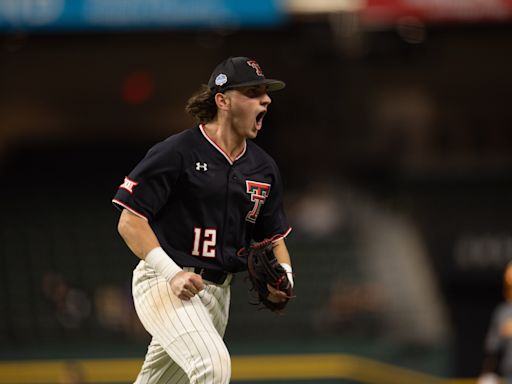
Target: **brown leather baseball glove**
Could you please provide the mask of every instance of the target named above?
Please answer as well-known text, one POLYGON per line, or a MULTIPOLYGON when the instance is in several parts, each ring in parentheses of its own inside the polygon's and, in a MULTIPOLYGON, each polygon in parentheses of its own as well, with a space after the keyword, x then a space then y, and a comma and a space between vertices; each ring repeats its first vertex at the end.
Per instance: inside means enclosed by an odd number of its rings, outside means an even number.
POLYGON ((249 279, 252 284, 251 289, 257 293, 258 299, 258 304, 261 304, 268 309, 274 312, 280 312, 285 308, 289 300, 294 297, 292 285, 289 280, 286 271, 277 260, 273 252, 273 244, 269 241, 252 244, 247 251, 247 257, 248 273, 249 279), (280 302, 276 302, 269 300, 269 291, 267 284, 281 291, 286 293, 286 299, 280 302))

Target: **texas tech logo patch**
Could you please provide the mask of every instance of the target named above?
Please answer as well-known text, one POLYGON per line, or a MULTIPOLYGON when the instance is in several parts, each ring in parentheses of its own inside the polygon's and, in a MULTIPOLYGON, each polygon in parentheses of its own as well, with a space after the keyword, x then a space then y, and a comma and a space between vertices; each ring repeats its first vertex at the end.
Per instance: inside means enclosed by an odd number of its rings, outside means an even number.
POLYGON ((246 220, 252 223, 255 223, 260 211, 261 207, 265 202, 269 194, 270 189, 271 185, 266 183, 259 182, 248 180, 246 180, 246 191, 250 196, 251 201, 254 202, 253 208, 246 216, 246 220))
POLYGON ((138 185, 138 182, 131 180, 127 177, 125 177, 124 180, 123 184, 122 184, 118 187, 126 190, 131 194, 133 194, 133 188, 138 185))

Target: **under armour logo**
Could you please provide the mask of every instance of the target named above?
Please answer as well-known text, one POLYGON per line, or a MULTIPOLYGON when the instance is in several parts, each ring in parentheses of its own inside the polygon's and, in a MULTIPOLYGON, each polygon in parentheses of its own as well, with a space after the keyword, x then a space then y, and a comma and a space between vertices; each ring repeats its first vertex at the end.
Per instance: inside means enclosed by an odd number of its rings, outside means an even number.
POLYGON ((198 171, 202 170, 203 171, 207 171, 207 163, 203 163, 201 164, 200 162, 196 162, 196 170, 198 171))

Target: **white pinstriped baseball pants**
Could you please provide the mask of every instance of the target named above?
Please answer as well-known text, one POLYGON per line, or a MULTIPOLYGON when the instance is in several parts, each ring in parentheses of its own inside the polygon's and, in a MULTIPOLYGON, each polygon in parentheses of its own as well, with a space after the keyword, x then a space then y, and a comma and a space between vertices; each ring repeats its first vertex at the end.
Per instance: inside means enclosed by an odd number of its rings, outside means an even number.
POLYGON ((142 260, 133 272, 133 295, 136 311, 144 327, 152 336, 144 362, 135 384, 229 384, 231 373, 231 362, 229 353, 222 339, 226 328, 229 313, 230 291, 229 285, 223 287, 205 282, 205 289, 189 301, 183 301, 173 294, 168 283, 142 260))

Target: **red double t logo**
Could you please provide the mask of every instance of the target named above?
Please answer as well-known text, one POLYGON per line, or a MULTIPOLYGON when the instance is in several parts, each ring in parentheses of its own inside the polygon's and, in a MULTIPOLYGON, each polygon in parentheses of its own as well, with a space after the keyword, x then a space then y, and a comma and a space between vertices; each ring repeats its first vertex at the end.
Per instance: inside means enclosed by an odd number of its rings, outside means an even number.
POLYGON ((250 60, 246 62, 248 63, 247 64, 255 69, 257 75, 260 76, 264 76, 263 72, 261 68, 258 63, 254 60, 250 60))
POLYGON ((266 199, 269 195, 271 185, 266 183, 258 182, 254 181, 246 180, 246 192, 251 195, 251 200, 254 204, 253 208, 246 216, 246 220, 250 222, 255 223, 260 211, 261 207, 265 202, 266 199))

